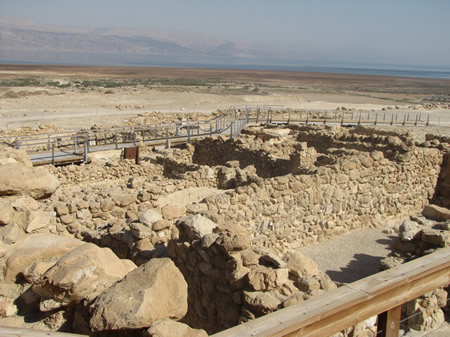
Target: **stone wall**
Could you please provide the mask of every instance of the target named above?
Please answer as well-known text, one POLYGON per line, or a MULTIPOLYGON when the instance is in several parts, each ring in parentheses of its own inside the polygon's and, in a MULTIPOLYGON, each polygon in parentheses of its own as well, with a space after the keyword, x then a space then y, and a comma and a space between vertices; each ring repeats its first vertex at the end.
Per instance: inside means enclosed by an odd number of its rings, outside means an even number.
POLYGON ((450 151, 444 157, 442 166, 438 181, 434 198, 435 202, 445 207, 450 208, 450 151))
MULTIPOLYGON (((387 217, 418 213, 433 196, 441 166, 443 154, 439 149, 420 146, 410 139, 372 131, 370 137, 367 129, 347 130, 343 128, 308 127, 288 127, 289 134, 263 142, 256 136, 248 135, 237 140, 218 139, 201 141, 195 145, 194 161, 214 164, 212 159, 204 159, 200 157, 215 158, 219 165, 225 160, 238 160, 243 158, 244 162, 232 165, 237 172, 248 164, 249 153, 253 153, 251 161, 256 168, 256 175, 235 185, 235 189, 206 199, 208 210, 217 213, 224 223, 238 224, 250 231, 254 245, 274 248, 279 251, 294 249, 325 238, 351 230, 381 224, 387 217), (283 161, 291 163, 282 170, 294 171, 283 175, 274 174, 274 156, 279 164, 283 161), (303 169, 295 171, 292 158, 298 158, 297 165, 303 169), (269 169, 265 179, 259 175, 265 166, 269 169), (313 144, 317 155, 313 165, 314 152, 308 144, 313 144), (242 147, 247 149, 246 155, 242 157, 242 147), (214 157, 213 152, 227 155, 214 157), (266 147, 274 150, 265 154, 266 147), (299 171, 310 173, 295 174, 299 171)), ((253 133, 265 133, 260 129, 253 133)))
POLYGON ((200 215, 189 215, 178 220, 177 225, 180 232, 180 239, 169 242, 169 255, 183 274, 188 284, 188 299, 189 309, 184 321, 192 327, 201 327, 211 333, 217 332, 284 307, 297 303, 336 287, 326 274, 320 272, 316 264, 311 260, 299 254, 293 253, 288 254, 282 259, 268 250, 251 246, 248 232, 233 226, 219 226, 207 218, 200 215))

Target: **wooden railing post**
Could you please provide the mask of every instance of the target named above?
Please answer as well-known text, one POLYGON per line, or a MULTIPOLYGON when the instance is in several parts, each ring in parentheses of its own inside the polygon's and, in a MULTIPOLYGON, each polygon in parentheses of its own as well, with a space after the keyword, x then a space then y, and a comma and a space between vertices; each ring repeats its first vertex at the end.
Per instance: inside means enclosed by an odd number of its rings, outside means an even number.
POLYGON ((401 306, 397 306, 386 312, 382 313, 378 315, 377 333, 377 337, 398 337, 399 333, 401 313, 401 306))

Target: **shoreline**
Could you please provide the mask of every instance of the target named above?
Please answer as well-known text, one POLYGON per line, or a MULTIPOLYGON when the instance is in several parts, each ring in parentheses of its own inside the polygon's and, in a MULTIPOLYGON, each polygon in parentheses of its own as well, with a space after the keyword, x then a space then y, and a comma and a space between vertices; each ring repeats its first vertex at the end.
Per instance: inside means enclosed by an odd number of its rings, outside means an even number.
POLYGON ((304 74, 310 76, 317 77, 313 74, 323 74, 326 78, 333 75, 354 76, 364 76, 388 78, 422 79, 427 80, 446 80, 450 81, 450 70, 446 70, 440 69, 436 70, 426 69, 428 70, 410 68, 406 69, 391 67, 384 68, 367 66, 363 67, 339 66, 321 66, 271 65, 219 64, 187 64, 147 65, 132 64, 126 65, 96 65, 45 63, 36 63, 28 62, 18 63, 0 62, 0 70, 4 67, 30 67, 51 68, 61 70, 61 68, 92 68, 115 69, 113 68, 162 69, 166 71, 169 69, 176 69, 185 72, 186 70, 205 71, 211 71, 252 72, 278 72, 304 74), (433 73, 436 76, 426 76, 433 73))
MULTIPOLYGON (((139 77, 146 76, 154 76, 160 78, 172 78, 176 73, 181 77, 189 76, 195 78, 211 78, 219 76, 222 78, 228 78, 232 75, 239 75, 243 79, 281 79, 302 80, 306 79, 325 80, 337 80, 356 81, 360 80, 365 81, 371 79, 377 82, 385 80, 399 79, 422 82, 441 82, 450 84, 450 78, 435 78, 391 75, 337 72, 315 71, 279 70, 242 68, 198 67, 166 66, 117 65, 88 65, 62 64, 4 63, 0 63, 0 78, 9 72, 26 71, 36 71, 49 74, 53 72, 66 73, 69 75, 74 72, 87 75, 95 73, 119 78, 129 76, 139 77)), ((335 67, 341 69, 359 69, 357 68, 343 68, 335 67)))

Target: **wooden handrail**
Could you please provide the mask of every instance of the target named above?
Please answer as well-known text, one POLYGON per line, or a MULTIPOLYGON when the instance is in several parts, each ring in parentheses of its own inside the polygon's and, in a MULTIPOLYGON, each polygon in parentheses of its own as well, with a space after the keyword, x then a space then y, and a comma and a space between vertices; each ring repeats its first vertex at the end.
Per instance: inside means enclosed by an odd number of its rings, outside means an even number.
POLYGON ((437 288, 447 286, 450 282, 450 248, 443 248, 433 253, 385 271, 376 274, 307 300, 298 304, 277 311, 215 334, 214 337, 277 336, 313 336, 322 337, 331 335, 376 315, 397 308, 403 304, 437 288))

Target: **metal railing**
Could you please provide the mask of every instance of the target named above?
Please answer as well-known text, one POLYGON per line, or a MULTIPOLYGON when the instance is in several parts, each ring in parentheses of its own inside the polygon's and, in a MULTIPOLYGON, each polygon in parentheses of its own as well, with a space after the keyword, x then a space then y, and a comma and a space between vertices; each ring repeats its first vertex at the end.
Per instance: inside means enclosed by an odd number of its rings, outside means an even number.
POLYGON ((389 125, 418 126, 439 125, 440 121, 432 123, 428 113, 426 116, 421 113, 412 114, 408 112, 388 111, 377 112, 293 110, 282 106, 258 105, 254 106, 232 106, 221 115, 211 119, 194 121, 189 120, 172 123, 119 127, 114 128, 64 132, 42 135, 34 135, 15 137, 0 137, 0 142, 28 152, 32 158, 33 162, 52 163, 67 161, 86 161, 89 152, 123 148, 137 145, 141 142, 148 145, 164 145, 168 147, 172 144, 189 142, 194 138, 217 135, 228 135, 235 138, 247 124, 274 123, 297 123, 369 125, 389 125), (45 153, 45 160, 39 160, 39 153, 45 153))

